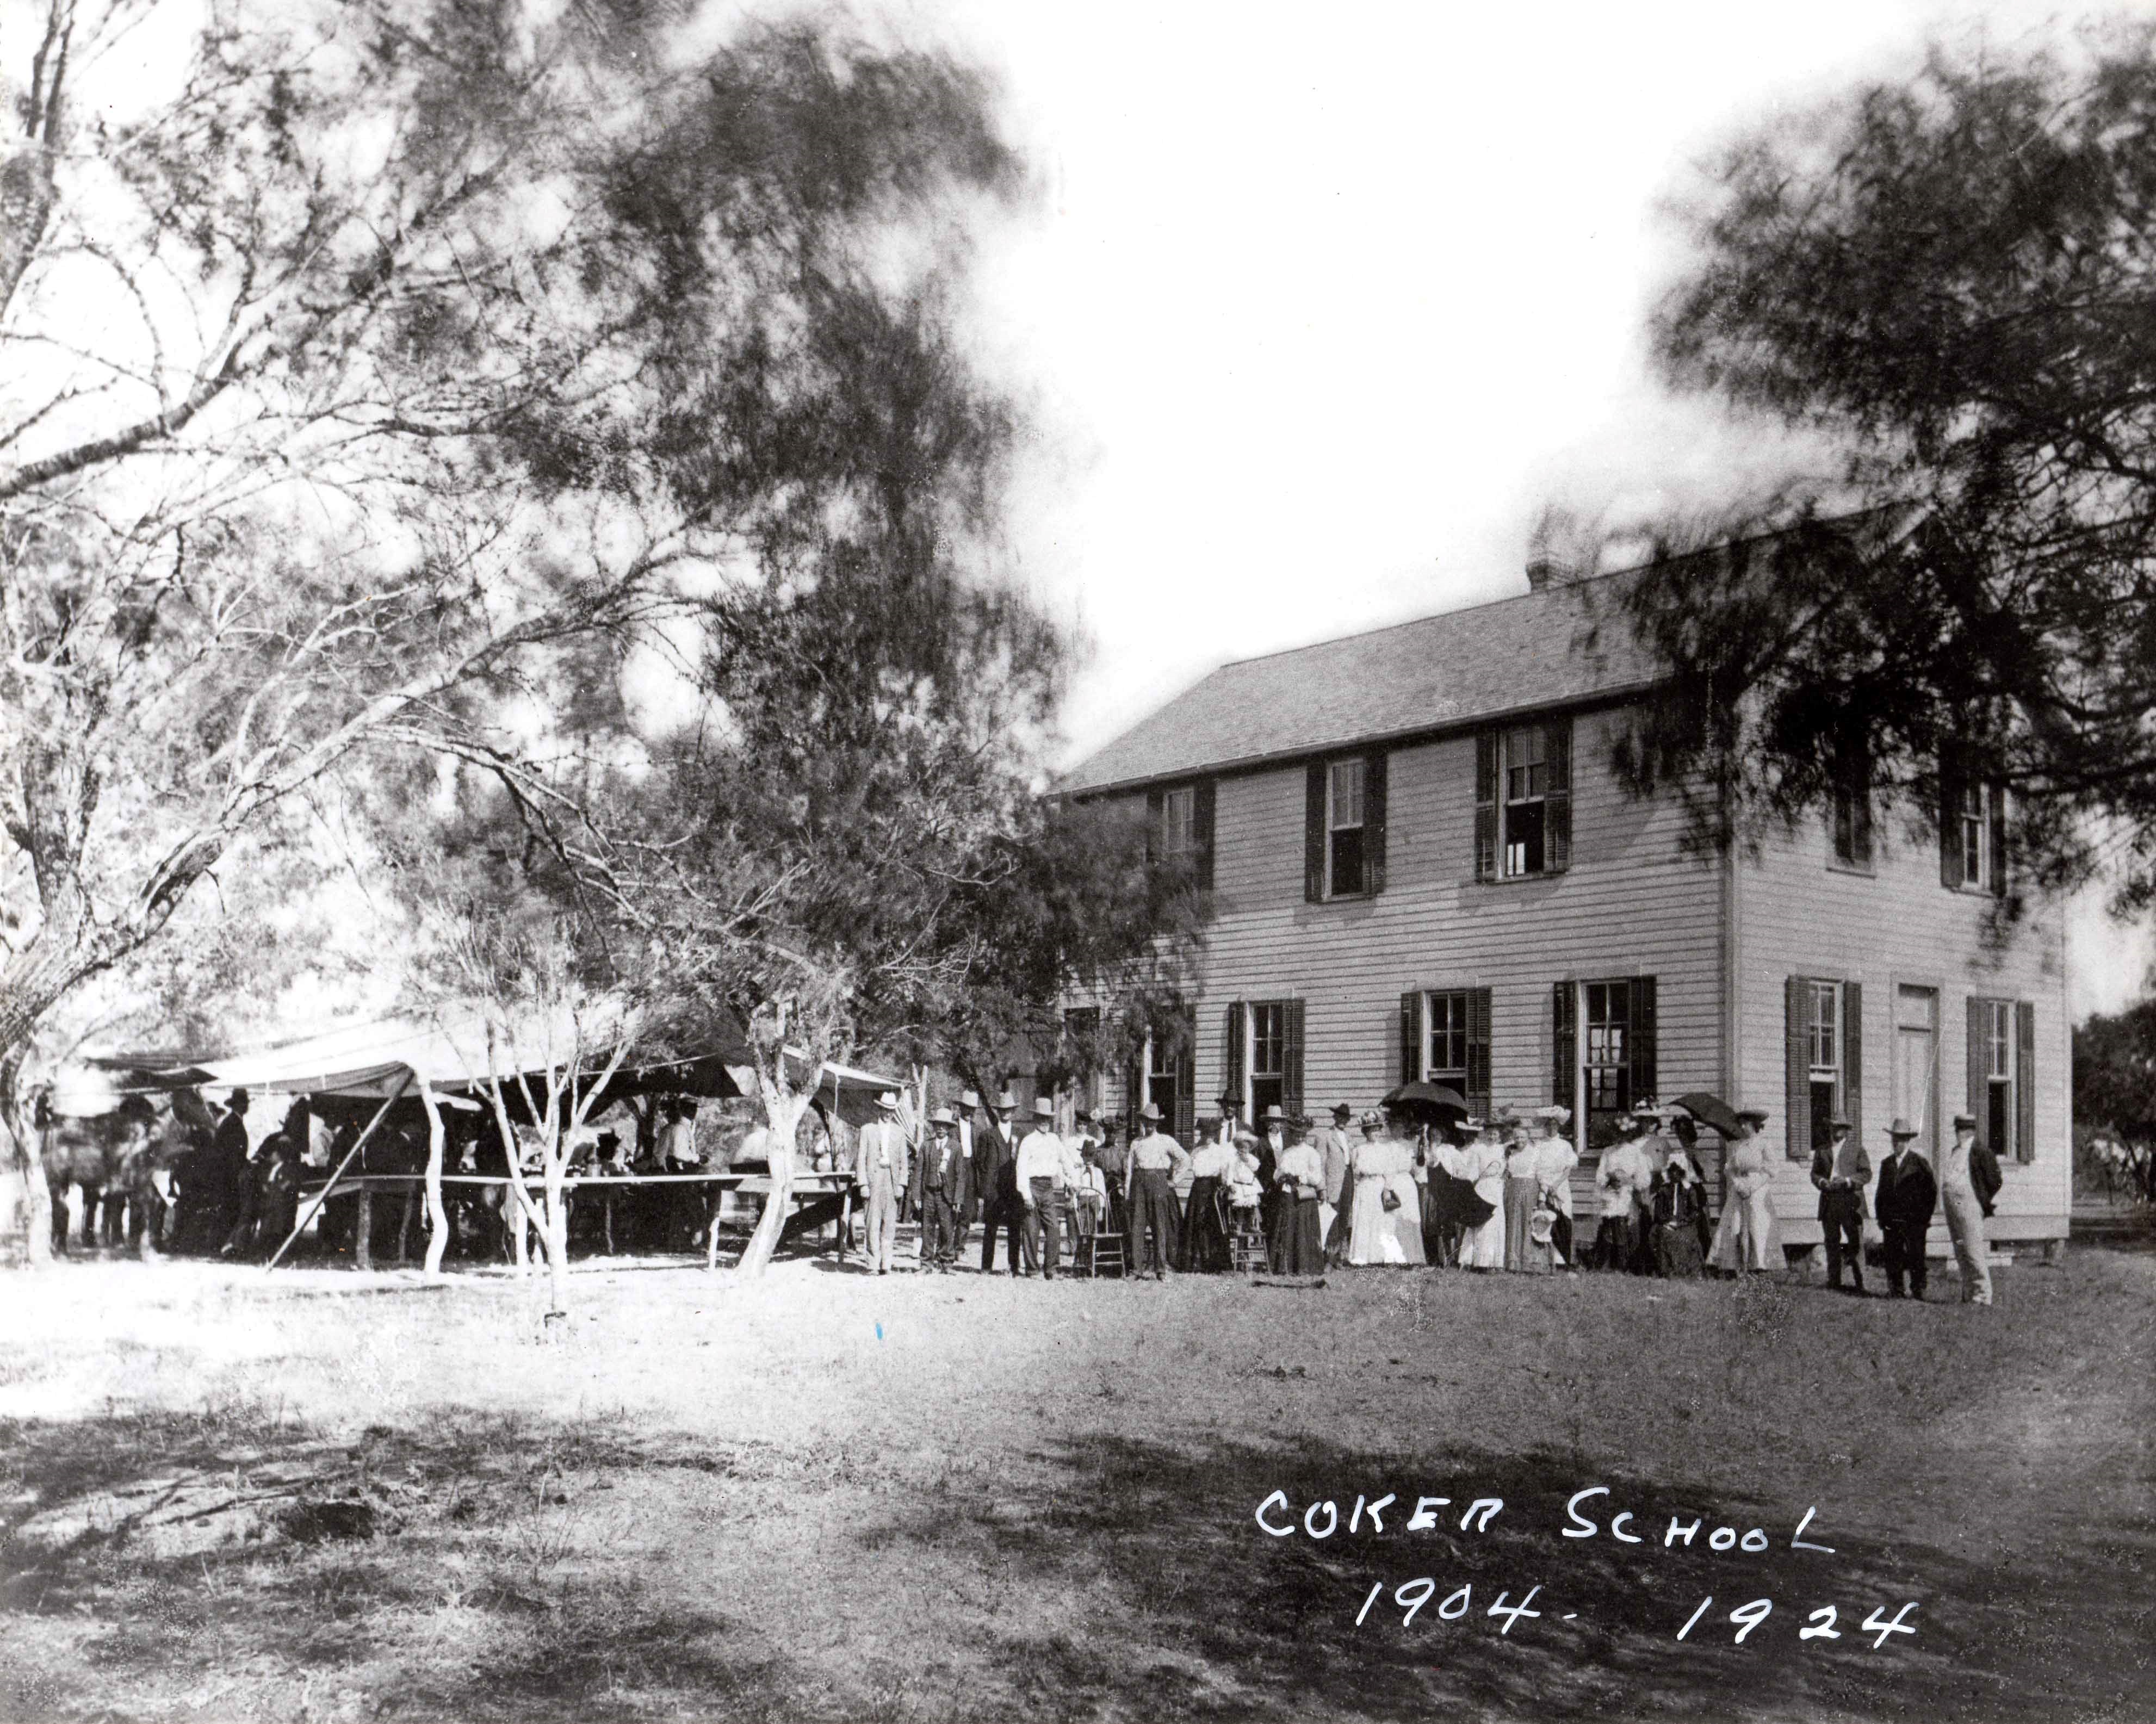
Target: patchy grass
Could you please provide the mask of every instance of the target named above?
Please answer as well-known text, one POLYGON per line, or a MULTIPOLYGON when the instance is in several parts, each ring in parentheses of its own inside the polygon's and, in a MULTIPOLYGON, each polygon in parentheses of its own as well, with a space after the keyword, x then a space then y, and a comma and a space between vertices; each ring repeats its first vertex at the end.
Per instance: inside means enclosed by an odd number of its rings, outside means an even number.
POLYGON ((405 1280, 113 1263, 12 1278, 0 1383, 0 1716, 894 1719, 1523 1716, 2143 1717, 2156 1708, 2151 1648, 2156 1257, 2082 1251, 2061 1269, 2005 1271, 1994 1311, 1851 1301, 1807 1286, 1361 1272, 1306 1292, 1199 1279, 1144 1285, 859 1275, 800 1260, 747 1287, 680 1270, 581 1273, 567 1334, 545 1333, 535 1290, 493 1278, 428 1291, 405 1280), (1332 1538, 1266 1537, 1253 1512, 1276 1490, 1295 1512, 1332 1499, 1344 1523, 1332 1538), (1597 1484, 1595 1538, 1561 1538, 1571 1493, 1597 1484), (1915 1632, 1876 1648, 1859 1624, 1913 1601, 1915 1632), (1383 1534, 1344 1526, 1356 1500, 1390 1494, 1383 1534), (1707 1549, 1721 1525, 1763 1530, 1766 1552, 1707 1549), (1774 1612, 1738 1646, 1728 1611, 1763 1597, 1774 1612), (1452 1498, 1429 1531, 1405 1530, 1419 1496, 1452 1498), (1473 1497, 1504 1500, 1486 1532, 1459 1526, 1473 1497), (1831 1603, 1840 1638, 1799 1639, 1811 1611, 1831 1603), (1410 1624, 1397 1590, 1427 1577, 1431 1596, 1410 1624), (1605 1530, 1620 1508, 1651 1542, 1627 1547, 1605 1530), (1704 1521, 1691 1544, 1662 1544, 1671 1519, 1704 1521), (1535 1588, 1536 1618, 1491 1618, 1535 1588))

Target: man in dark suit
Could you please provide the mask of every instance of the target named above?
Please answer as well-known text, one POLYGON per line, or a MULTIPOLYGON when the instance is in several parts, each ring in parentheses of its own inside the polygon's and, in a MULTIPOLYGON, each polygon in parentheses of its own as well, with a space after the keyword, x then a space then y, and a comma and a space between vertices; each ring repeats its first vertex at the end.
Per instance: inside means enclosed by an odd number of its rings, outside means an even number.
POLYGON ((1928 1162, 1912 1147, 1917 1131, 1904 1119, 1897 1117, 1888 1129, 1892 1147, 1880 1167, 1875 1207, 1884 1239, 1884 1261, 1891 1298, 1903 1298, 1905 1276, 1911 1296, 1922 1300, 1927 1282, 1925 1241, 1938 1198, 1936 1178, 1928 1162))
POLYGON ((920 1152, 916 1195, 921 1219, 924 1260, 947 1274, 957 1253, 969 1198, 970 1162, 960 1152, 956 1138, 957 1121, 950 1109, 938 1107, 930 1115, 930 1141, 920 1152))
POLYGON ((1014 1276, 1019 1272, 1022 1252, 1029 1268, 1034 1260, 1025 1224, 1026 1209, 1015 1185, 1015 1158, 1019 1137, 1012 1121, 1017 1099, 1009 1090, 1004 1090, 989 1106, 987 1123, 977 1131, 974 1159, 982 1195, 983 1235, 980 1270, 993 1274, 998 1230, 1007 1233, 1009 1267, 1014 1276))
POLYGON ((1824 1229, 1829 1287, 1840 1289, 1843 1258, 1846 1255, 1851 1267, 1854 1295, 1863 1296, 1862 1234, 1866 1208, 1865 1192, 1872 1175, 1866 1152, 1853 1139, 1851 1122, 1838 1116, 1831 1122, 1831 1143, 1815 1150, 1810 1179, 1820 1194, 1818 1216, 1824 1229))

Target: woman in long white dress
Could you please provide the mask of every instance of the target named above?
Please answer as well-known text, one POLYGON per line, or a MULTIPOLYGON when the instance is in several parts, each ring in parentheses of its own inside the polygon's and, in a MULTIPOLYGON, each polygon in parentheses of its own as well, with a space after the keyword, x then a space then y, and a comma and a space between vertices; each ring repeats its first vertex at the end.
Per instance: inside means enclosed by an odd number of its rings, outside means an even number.
POLYGON ((1572 1174, 1579 1160, 1570 1138, 1560 1134, 1571 1120, 1570 1109, 1554 1104, 1537 1111, 1537 1117, 1542 1121, 1544 1135, 1536 1142, 1535 1172, 1538 1203, 1553 1213, 1552 1241, 1549 1249, 1553 1261, 1568 1269, 1573 1267, 1573 1208, 1570 1187, 1572 1174))
POLYGON ((1368 1140, 1354 1150, 1353 1162, 1353 1196, 1347 1261, 1353 1265, 1400 1265, 1424 1260, 1419 1238, 1419 1210, 1413 1191, 1413 1146, 1390 1135, 1368 1140), (1416 1233, 1414 1256, 1409 1258, 1398 1217, 1404 1213, 1414 1217, 1416 1233), (1388 1190, 1394 1193, 1399 1206, 1388 1210, 1383 1201, 1388 1190))
POLYGON ((1765 1146, 1758 1134, 1767 1117, 1763 1112, 1748 1111, 1739 1113, 1738 1135, 1729 1143, 1724 1167, 1729 1193, 1715 1238, 1710 1260, 1714 1267, 1733 1273, 1765 1272, 1772 1267, 1778 1244, 1771 1196, 1773 1175, 1765 1146))
POLYGON ((1491 1215, 1480 1225, 1468 1228, 1463 1234, 1460 1258, 1461 1268, 1495 1271, 1504 1267, 1506 1229, 1505 1183, 1507 1152, 1500 1137, 1501 1126, 1495 1121, 1484 1125, 1477 1141, 1466 1147, 1466 1160, 1471 1167, 1476 1196, 1491 1206, 1491 1215))

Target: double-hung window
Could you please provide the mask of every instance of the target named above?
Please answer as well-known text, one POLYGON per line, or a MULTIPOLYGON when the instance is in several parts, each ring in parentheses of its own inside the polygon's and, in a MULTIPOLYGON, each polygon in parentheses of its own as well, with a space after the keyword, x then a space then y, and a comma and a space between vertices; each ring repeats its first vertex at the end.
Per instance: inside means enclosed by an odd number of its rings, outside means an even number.
POLYGON ((1518 880, 1563 872, 1570 866, 1572 832, 1571 786, 1572 724, 1569 719, 1481 731, 1476 737, 1476 874, 1478 880, 1518 880))
POLYGON ((1359 895, 1365 890, 1364 813, 1365 762, 1360 757, 1332 762, 1327 768, 1327 896, 1359 895))
POLYGON ((1844 1083, 1844 1038, 1842 1033, 1842 986, 1836 981, 1810 980, 1807 983, 1807 1018, 1805 1027, 1809 1078, 1804 1128, 1809 1147, 1815 1151, 1831 1144, 1831 1122, 1841 1110, 1844 1083))

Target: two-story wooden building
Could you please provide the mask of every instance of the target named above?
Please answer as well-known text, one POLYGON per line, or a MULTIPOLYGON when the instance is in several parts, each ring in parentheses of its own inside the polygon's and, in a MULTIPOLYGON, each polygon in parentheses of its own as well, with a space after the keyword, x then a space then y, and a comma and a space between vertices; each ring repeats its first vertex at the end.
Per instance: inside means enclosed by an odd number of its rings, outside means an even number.
POLYGON ((1687 854, 1677 804, 1629 797, 1611 769, 1612 737, 1658 672, 1640 650, 1618 642, 1589 650, 1589 621, 1617 577, 1542 585, 1523 596, 1224 666, 1075 767, 1058 787, 1066 795, 1143 798, 1163 852, 1189 855, 1213 906, 1188 1049, 1151 1057, 1102 1098, 1116 1108, 1158 1101, 1186 1137, 1225 1090, 1251 1109, 1368 1106, 1409 1077, 1450 1083, 1479 1108, 1570 1104, 1584 1158, 1579 1197, 1615 1114, 1639 1097, 1704 1090, 1771 1112, 1768 1136, 1787 1150, 1774 1201, 1786 1243, 1819 1239, 1808 1158, 1835 1112, 1851 1117, 1876 1161, 1893 1116, 1916 1122, 1931 1153, 1964 1106, 1996 1149, 2006 1178, 1991 1234, 1996 1243, 2063 1240, 2071 1203, 2070 1059, 2063 916, 2042 906, 2001 947, 1984 938, 1993 893, 2003 887, 2003 823, 1982 788, 1973 788, 1935 839, 1851 804, 1750 859, 1687 854))

